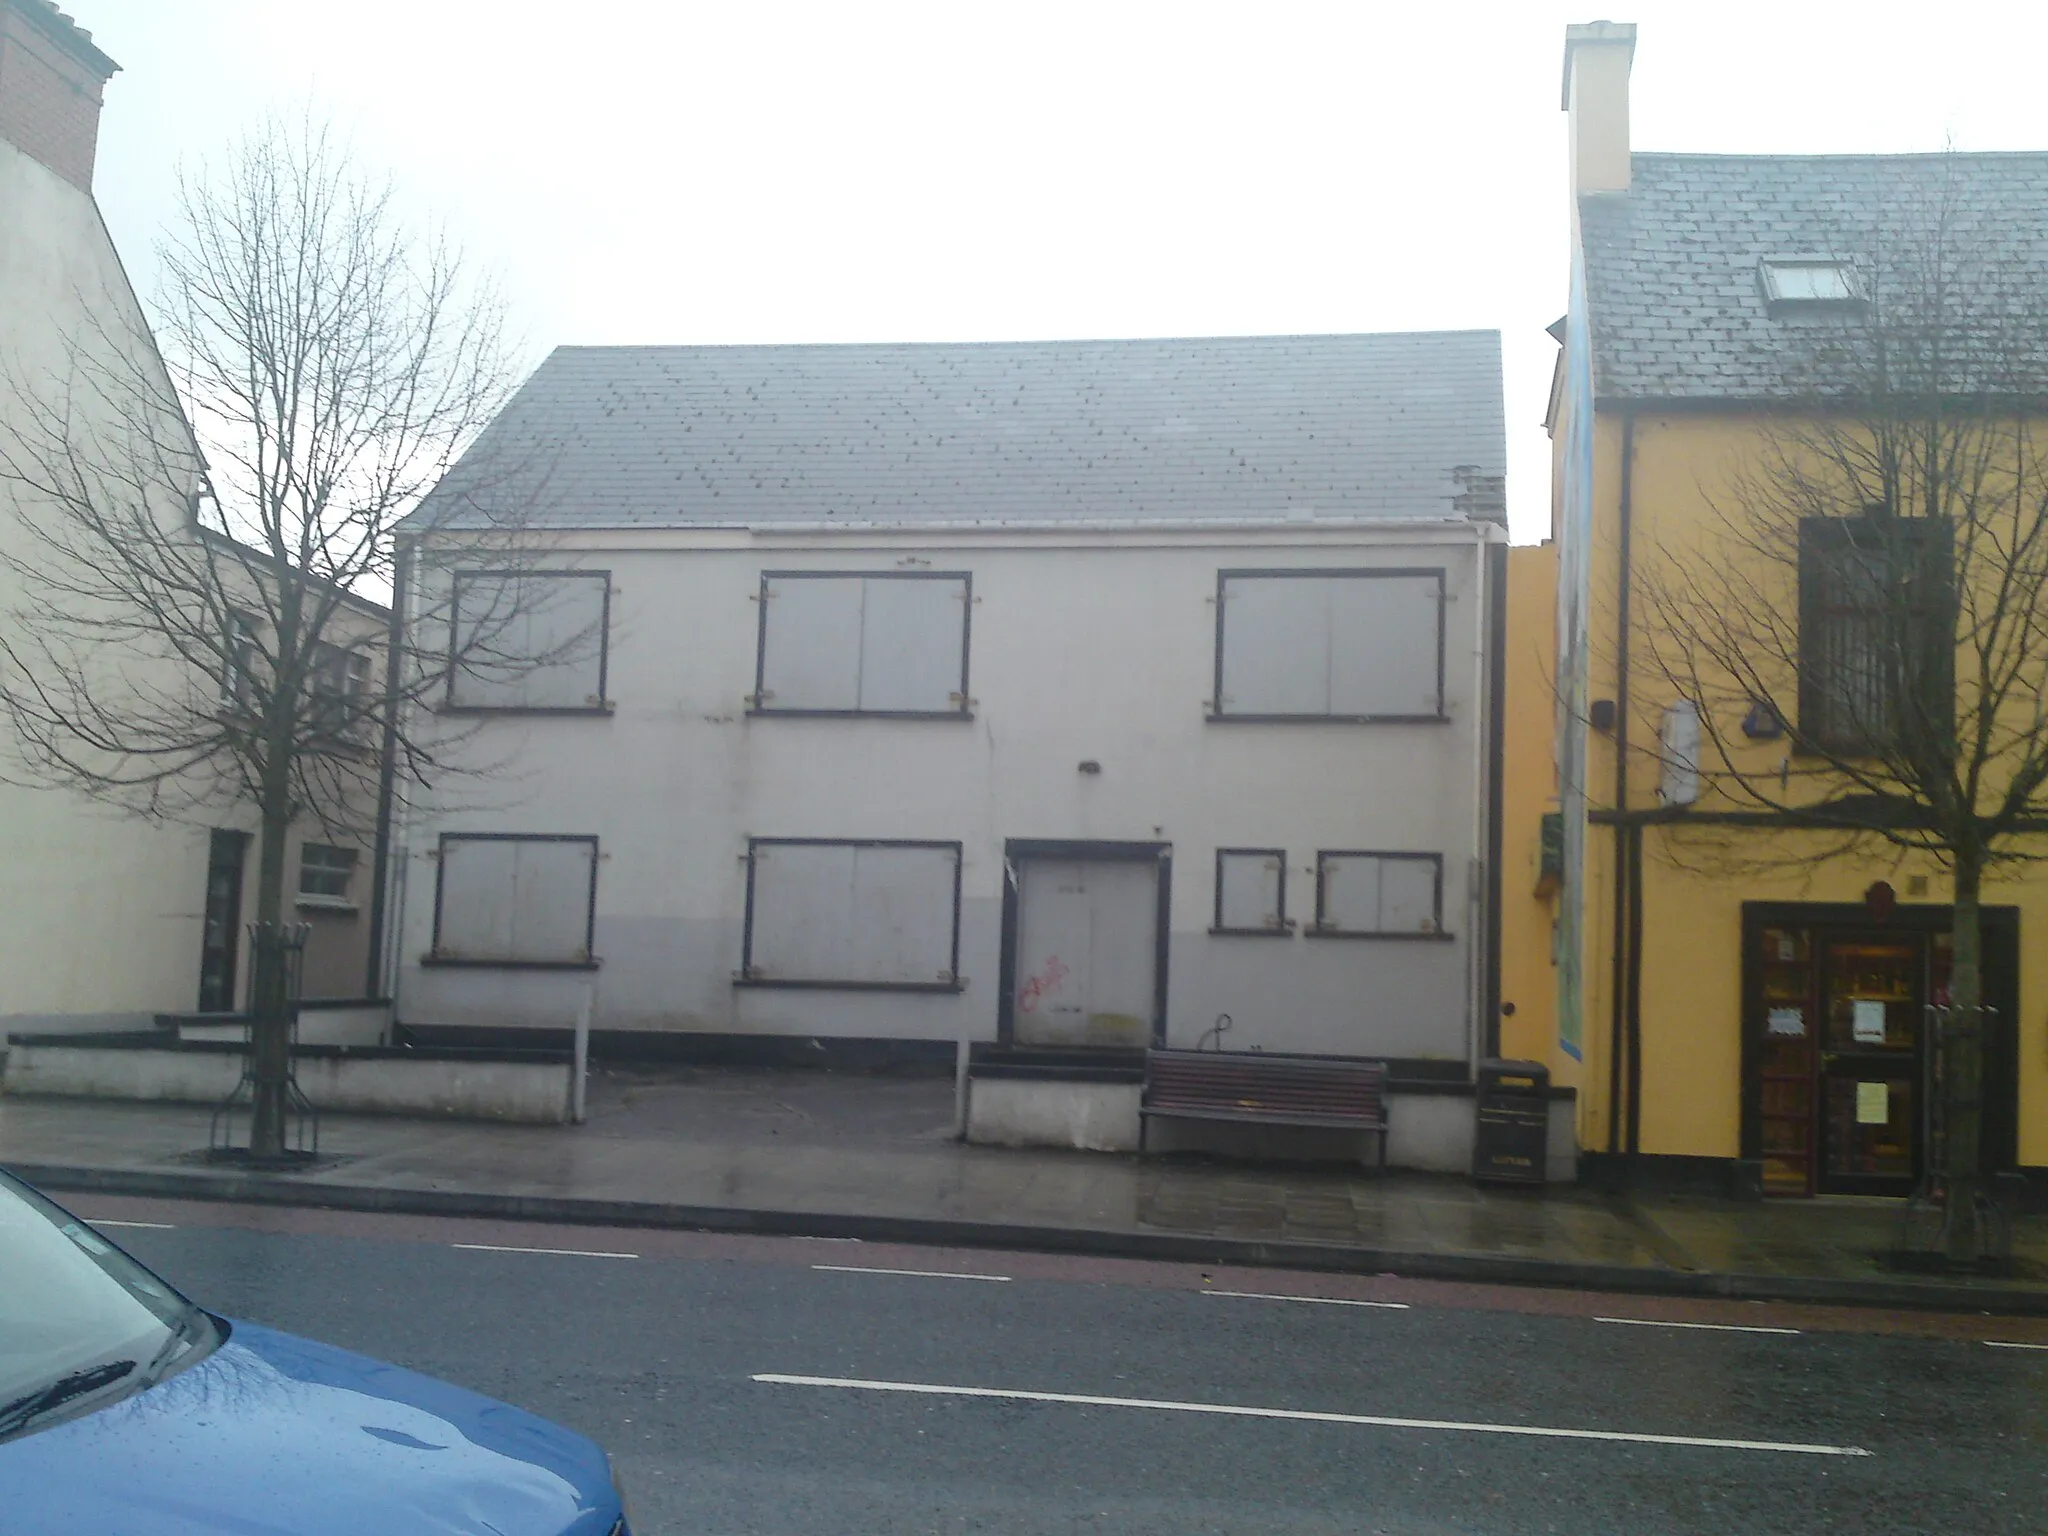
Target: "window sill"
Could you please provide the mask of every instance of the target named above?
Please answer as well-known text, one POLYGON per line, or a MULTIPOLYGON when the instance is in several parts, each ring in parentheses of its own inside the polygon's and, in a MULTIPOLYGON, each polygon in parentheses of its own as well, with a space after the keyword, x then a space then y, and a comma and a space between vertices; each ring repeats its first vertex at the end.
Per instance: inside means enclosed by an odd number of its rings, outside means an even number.
POLYGON ((734 989, 793 990, 924 994, 957 994, 966 991, 966 981, 942 982, 906 982, 842 981, 810 979, 781 979, 735 976, 731 979, 734 989))
POLYGON ((608 717, 616 713, 617 701, 608 700, 601 704, 566 706, 522 705, 497 706, 444 702, 436 707, 436 712, 443 715, 608 717))
POLYGON ((750 706, 746 711, 748 718, 837 719, 863 719, 915 721, 971 722, 976 718, 972 711, 890 711, 811 709, 784 709, 750 706))
POLYGON ((573 971, 594 971, 600 968, 600 960, 526 960, 506 958, 473 958, 446 956, 429 953, 421 956, 418 962, 422 967, 518 970, 573 971))
POLYGON ((1456 935, 1446 931, 1412 932, 1372 931, 1349 930, 1311 925, 1303 930, 1303 937, 1325 939, 1438 943, 1455 941, 1456 935))
POLYGON ((359 913, 358 904, 350 898, 301 893, 295 897, 295 906, 300 909, 352 915, 359 913))
POLYGON ((1419 714, 1342 715, 1220 713, 1212 711, 1204 714, 1205 723, 1213 725, 1359 725, 1414 724, 1441 725, 1452 723, 1454 717, 1446 713, 1419 714))
POLYGON ((1224 937, 1271 938, 1292 938, 1298 926, 1291 920, 1278 927, 1243 928, 1212 925, 1207 931, 1212 936, 1224 937))

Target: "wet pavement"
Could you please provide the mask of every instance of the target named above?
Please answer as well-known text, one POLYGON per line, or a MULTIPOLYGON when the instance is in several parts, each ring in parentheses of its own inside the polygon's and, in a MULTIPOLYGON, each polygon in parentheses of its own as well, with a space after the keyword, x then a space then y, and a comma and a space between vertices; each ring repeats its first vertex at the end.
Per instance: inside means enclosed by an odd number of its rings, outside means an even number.
MULTIPOLYGON (((1901 1230, 1898 1201, 1759 1203, 1647 1196, 1625 1201, 1578 1188, 1490 1190, 1451 1176, 1362 1174, 1340 1166, 1254 1165, 966 1146, 952 1139, 953 1084, 934 1077, 728 1069, 612 1070, 594 1071, 585 1126, 532 1127, 337 1115, 322 1119, 322 1165, 308 1172, 262 1178, 267 1195, 405 1209, 407 1196, 437 1197, 444 1212, 462 1196, 547 1202, 568 1218, 579 1201, 594 1207, 586 1219, 619 1219, 596 1206, 674 1207, 673 1225, 715 1224, 718 1212, 782 1218, 781 1230, 838 1230, 827 1221, 901 1221, 918 1241, 1031 1243, 1153 1253, 1169 1238, 1275 1249, 1271 1259, 1419 1274, 1677 1289, 1687 1276, 1747 1277, 1761 1284, 1728 1293, 1908 1303, 1931 1283, 1893 1273, 1881 1259, 1901 1230)), ((0 1098, 0 1165, 55 1172, 105 1174, 98 1187, 161 1194, 222 1175, 203 1158, 208 1112, 198 1107, 0 1098)), ((2000 1311, 2048 1306, 2048 1219, 2018 1224, 2019 1277, 1943 1282, 1939 1304, 1956 1305, 1964 1290, 2000 1311)))

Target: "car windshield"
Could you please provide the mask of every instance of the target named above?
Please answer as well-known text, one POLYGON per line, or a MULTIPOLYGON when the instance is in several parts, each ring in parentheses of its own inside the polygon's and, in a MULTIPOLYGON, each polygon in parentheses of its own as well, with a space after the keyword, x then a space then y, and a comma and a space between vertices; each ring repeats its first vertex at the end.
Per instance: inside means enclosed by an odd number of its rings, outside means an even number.
POLYGON ((0 1174, 0 1439, 36 1426, 62 1410, 103 1402, 107 1389, 143 1386, 212 1337, 202 1312, 78 1220, 6 1176, 0 1174))

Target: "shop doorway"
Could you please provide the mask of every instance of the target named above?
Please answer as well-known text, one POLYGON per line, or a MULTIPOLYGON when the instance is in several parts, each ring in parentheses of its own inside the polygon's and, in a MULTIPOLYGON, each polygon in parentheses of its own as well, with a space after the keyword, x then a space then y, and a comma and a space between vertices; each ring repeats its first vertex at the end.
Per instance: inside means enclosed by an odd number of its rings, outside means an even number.
MULTIPOLYGON (((1746 908, 1744 1154, 1760 1163, 1764 1194, 1778 1196, 1828 1194, 1907 1195, 1924 1169, 1929 1133, 1930 1066, 1928 1008, 1947 1004, 1952 955, 1947 909, 1923 909, 1877 924, 1861 908, 1746 908)), ((1986 913, 1985 991, 1987 1003, 1998 1011, 1986 1032, 1986 1154, 1991 1167, 2009 1166, 2013 1155, 2013 1061, 2010 998, 2016 994, 2016 925, 2008 908, 1986 913)))

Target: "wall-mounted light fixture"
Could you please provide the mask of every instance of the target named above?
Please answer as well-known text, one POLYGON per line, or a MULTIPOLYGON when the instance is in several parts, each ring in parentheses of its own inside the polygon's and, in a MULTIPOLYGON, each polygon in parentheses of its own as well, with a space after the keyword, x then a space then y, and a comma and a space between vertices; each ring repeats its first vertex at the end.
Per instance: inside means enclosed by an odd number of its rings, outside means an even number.
POLYGON ((1784 721, 1774 706, 1766 700, 1753 700, 1741 724, 1741 728, 1745 736, 1753 740, 1774 740, 1783 736, 1785 729, 1784 721))

